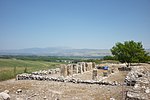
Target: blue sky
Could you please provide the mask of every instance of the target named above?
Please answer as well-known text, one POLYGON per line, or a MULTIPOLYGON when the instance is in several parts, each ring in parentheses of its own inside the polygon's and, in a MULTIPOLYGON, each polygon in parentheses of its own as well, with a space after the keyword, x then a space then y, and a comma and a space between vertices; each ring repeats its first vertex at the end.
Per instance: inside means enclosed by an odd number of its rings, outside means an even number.
POLYGON ((142 42, 145 48, 150 48, 150 0, 0 0, 0 50, 9 49, 17 49, 37 47, 45 48, 46 47, 65 47, 80 48, 103 49, 109 49, 117 42, 121 42, 131 40, 138 41, 142 42))

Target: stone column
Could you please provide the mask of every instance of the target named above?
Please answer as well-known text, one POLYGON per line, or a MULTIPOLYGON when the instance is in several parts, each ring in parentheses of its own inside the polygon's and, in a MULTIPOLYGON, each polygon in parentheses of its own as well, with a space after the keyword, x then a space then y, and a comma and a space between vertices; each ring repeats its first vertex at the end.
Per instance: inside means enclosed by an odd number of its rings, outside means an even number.
POLYGON ((90 69, 91 68, 90 70, 94 69, 93 68, 93 63, 92 61, 90 65, 91 65, 90 69))
POLYGON ((90 62, 89 65, 89 70, 92 70, 92 62, 90 62))
POLYGON ((89 64, 85 63, 85 70, 88 71, 88 65, 89 64))
POLYGON ((70 76, 71 74, 71 68, 69 63, 67 66, 67 76, 70 76))
POLYGON ((94 61, 92 64, 92 68, 95 68, 96 67, 96 63, 94 61))
POLYGON ((80 68, 80 73, 84 73, 83 72, 82 66, 83 67, 81 63, 80 68))
POLYGON ((73 74, 78 74, 78 68, 77 64, 74 64, 72 65, 73 69, 73 74))
POLYGON ((67 72, 67 66, 64 64, 62 64, 60 70, 60 75, 66 77, 68 73, 67 72))
POLYGON ((82 62, 78 62, 77 64, 78 68, 78 73, 82 73, 82 62))
POLYGON ((87 71, 86 70, 85 62, 83 62, 82 65, 83 72, 87 71))
POLYGON ((87 71, 91 70, 91 65, 88 61, 87 64, 87 71))
POLYGON ((78 71, 77 73, 81 73, 81 65, 78 65, 77 63, 78 71))
POLYGON ((80 65, 76 64, 76 74, 80 73, 79 72, 79 66, 80 65))
POLYGON ((97 69, 93 69, 92 78, 92 80, 97 80, 97 69))
POLYGON ((70 64, 70 75, 73 75, 73 66, 74 65, 70 64))

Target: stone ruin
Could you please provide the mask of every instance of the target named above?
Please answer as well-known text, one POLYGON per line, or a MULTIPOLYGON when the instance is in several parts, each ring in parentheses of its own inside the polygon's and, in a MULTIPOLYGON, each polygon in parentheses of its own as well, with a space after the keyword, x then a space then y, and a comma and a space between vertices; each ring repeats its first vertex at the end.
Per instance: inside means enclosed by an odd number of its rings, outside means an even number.
POLYGON ((134 66, 131 71, 131 72, 128 73, 125 79, 126 84, 129 86, 133 86, 131 89, 126 92, 126 100, 150 100, 150 72, 145 70, 140 66, 134 66))
POLYGON ((92 73, 92 80, 97 80, 97 73, 98 75, 97 69, 94 69, 92 73))
POLYGON ((16 80, 27 79, 29 78, 30 80, 33 79, 42 80, 41 77, 54 77, 54 78, 58 77, 62 77, 64 78, 73 76, 79 74, 83 74, 85 72, 93 70, 94 67, 95 69, 96 64, 92 62, 79 62, 76 64, 62 64, 60 67, 60 68, 46 70, 42 70, 33 72, 31 74, 23 73, 25 74, 20 74, 16 76, 16 80))
POLYGON ((64 65, 66 64, 61 65, 60 72, 60 76, 66 77, 67 76, 72 76, 77 74, 81 74, 87 71, 89 71, 93 69, 94 67, 95 69, 95 63, 89 62, 79 62, 76 64, 72 64, 64 65))
POLYGON ((16 80, 33 80, 46 81, 50 81, 65 82, 80 83, 87 84, 91 84, 108 85, 113 85, 111 86, 117 85, 116 83, 112 82, 105 81, 99 80, 97 80, 97 77, 98 73, 96 68, 95 70, 95 63, 89 62, 79 62, 76 64, 66 64, 68 65, 62 64, 60 68, 53 69, 40 71, 32 72, 31 74, 23 73, 24 74, 19 74, 16 76, 16 80), (84 80, 73 78, 72 76, 80 74, 84 74, 85 72, 89 72, 87 71, 92 71, 92 77, 91 75, 92 79, 90 80, 84 80))

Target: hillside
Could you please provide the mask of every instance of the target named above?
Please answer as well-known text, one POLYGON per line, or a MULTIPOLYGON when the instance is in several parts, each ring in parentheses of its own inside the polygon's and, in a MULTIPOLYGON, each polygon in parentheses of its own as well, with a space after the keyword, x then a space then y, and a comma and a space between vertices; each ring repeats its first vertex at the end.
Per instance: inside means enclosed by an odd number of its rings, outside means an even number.
POLYGON ((49 48, 29 48, 25 49, 13 50, 0 50, 0 55, 38 55, 53 56, 89 56, 87 57, 94 56, 102 56, 111 55, 111 53, 109 49, 78 49, 66 48, 56 47, 53 47, 49 48))

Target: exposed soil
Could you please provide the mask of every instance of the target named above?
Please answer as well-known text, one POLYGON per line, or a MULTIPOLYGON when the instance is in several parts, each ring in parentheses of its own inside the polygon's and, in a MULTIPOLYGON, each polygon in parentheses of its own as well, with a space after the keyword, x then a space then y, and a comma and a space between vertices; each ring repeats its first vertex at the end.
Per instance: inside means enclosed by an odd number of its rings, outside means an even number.
POLYGON ((57 82, 45 81, 27 80, 23 80, 15 81, 14 79, 12 80, 5 81, 0 83, 0 91, 9 90, 10 92, 11 100, 16 100, 17 98, 21 98, 24 100, 45 100, 43 99, 49 100, 53 100, 57 99, 62 100, 106 100, 104 99, 109 100, 110 97, 119 98, 117 99, 121 98, 122 94, 121 96, 122 87, 120 86, 107 86, 97 85, 77 84, 71 83, 57 82), (22 89, 22 92, 18 94, 15 92, 19 89, 22 89))
MULTIPOLYGON (((19 80, 17 81, 14 79, 10 80, 8 80, 6 81, 0 82, 0 92, 5 91, 3 90, 8 90, 10 91, 9 95, 11 96, 11 100, 110 100, 111 97, 115 98, 115 100, 124 100, 122 99, 126 96, 124 95, 123 94, 123 90, 124 92, 129 89, 128 88, 128 87, 120 85, 115 86, 91 84, 82 84, 70 83, 60 82, 46 81, 28 80, 19 80), (23 90, 22 91, 21 93, 17 93, 15 92, 19 89, 23 90)), ((112 81, 116 81, 121 84, 123 84, 125 76, 126 76, 127 72, 119 71, 121 72, 117 72, 110 75, 106 78, 103 80, 112 81)), ((86 72, 83 74, 77 75, 73 77, 83 79, 87 79, 91 78, 91 72, 89 71, 90 72, 86 72)))

